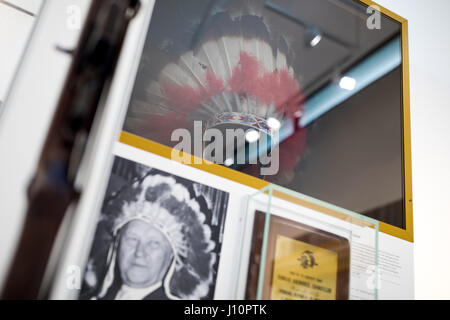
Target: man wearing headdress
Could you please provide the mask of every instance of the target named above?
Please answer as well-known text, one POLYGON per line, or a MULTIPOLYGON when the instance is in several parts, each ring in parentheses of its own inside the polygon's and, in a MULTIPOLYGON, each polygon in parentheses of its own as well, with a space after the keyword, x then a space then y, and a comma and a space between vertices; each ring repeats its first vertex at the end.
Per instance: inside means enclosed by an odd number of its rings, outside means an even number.
POLYGON ((137 196, 133 199, 125 202, 121 207, 120 213, 115 219, 113 232, 114 240, 109 249, 107 260, 107 270, 99 291, 93 298, 105 300, 143 300, 192 299, 200 299, 208 295, 213 278, 213 268, 216 258, 214 251, 215 243, 211 239, 211 230, 205 222, 205 218, 197 201, 191 197, 186 187, 176 182, 174 178, 158 175, 147 176, 142 182, 137 182, 132 186, 137 196))

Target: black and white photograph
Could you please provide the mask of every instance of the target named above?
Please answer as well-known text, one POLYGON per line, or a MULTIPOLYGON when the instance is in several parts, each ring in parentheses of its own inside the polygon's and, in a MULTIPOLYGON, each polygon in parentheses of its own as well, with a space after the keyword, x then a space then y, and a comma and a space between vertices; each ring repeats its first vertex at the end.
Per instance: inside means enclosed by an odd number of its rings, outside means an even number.
POLYGON ((85 271, 80 299, 87 300, 173 300, 181 299, 200 300, 213 299, 221 250, 229 196, 226 192, 161 171, 117 156, 114 163, 85 271))

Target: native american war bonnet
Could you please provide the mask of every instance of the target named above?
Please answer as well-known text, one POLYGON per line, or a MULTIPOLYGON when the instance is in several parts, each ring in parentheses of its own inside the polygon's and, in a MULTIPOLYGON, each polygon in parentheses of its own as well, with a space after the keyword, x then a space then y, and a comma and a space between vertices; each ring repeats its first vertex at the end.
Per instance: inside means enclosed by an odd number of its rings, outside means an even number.
POLYGON ((272 137, 280 128, 284 122, 299 118, 303 113, 303 97, 301 87, 292 65, 292 52, 287 40, 278 32, 274 32, 266 19, 252 10, 244 10, 240 3, 241 10, 232 11, 220 11, 212 15, 206 29, 195 29, 192 45, 188 50, 182 52, 166 47, 166 43, 177 43, 176 40, 165 39, 162 43, 151 43, 146 47, 132 99, 125 124, 124 130, 165 144, 171 144, 171 133, 178 128, 191 129, 194 121, 202 121, 206 130, 214 128, 221 130, 225 128, 254 130, 263 136, 272 137), (159 68, 154 66, 155 61, 161 62, 159 68), (176 56, 169 60, 167 56, 176 56))
POLYGON ((103 208, 85 274, 84 284, 80 299, 125 300, 213 299, 228 200, 228 193, 128 161, 120 158, 116 158, 103 208))

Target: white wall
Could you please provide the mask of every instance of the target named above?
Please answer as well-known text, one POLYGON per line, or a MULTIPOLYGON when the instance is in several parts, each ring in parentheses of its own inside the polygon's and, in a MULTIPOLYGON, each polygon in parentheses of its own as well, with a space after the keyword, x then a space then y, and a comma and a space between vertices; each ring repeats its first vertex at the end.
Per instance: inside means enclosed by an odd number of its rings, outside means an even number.
POLYGON ((412 141, 413 198, 415 244, 415 299, 450 299, 450 248, 450 106, 450 35, 450 22, 448 16, 450 12, 450 0, 378 0, 377 2, 407 19, 409 23, 411 107, 412 141))

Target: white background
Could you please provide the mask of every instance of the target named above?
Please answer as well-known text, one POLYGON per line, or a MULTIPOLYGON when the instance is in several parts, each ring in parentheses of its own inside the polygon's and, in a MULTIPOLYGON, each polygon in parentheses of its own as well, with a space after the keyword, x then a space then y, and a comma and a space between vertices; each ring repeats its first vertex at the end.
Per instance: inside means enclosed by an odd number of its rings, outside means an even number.
MULTIPOLYGON (((0 101, 4 101, 11 81, 14 75, 23 53, 24 52, 35 21, 35 17, 24 13, 4 4, 0 4, 0 86, 0 101)), ((43 0, 13 0, 9 2, 36 15, 43 0)))
POLYGON ((415 294, 415 299, 450 299, 450 157, 450 33, 450 0, 377 0, 379 4, 407 19, 409 24, 411 107, 412 143, 413 195, 414 228, 415 294))
MULTIPOLYGON (((72 5, 78 5, 81 9, 83 19, 89 0, 45 0, 44 5, 43 15, 38 19, 30 41, 22 44, 26 51, 23 57, 23 61, 13 79, 7 79, 8 82, 12 81, 12 89, 6 97, 4 107, 0 114, 0 288, 19 234, 26 203, 26 190, 39 158, 39 152, 42 147, 60 91, 64 83, 65 75, 70 65, 71 57, 58 51, 54 48, 58 45, 67 48, 73 48, 76 44, 80 31, 67 28, 67 8, 72 5)), ((22 50, 15 52, 9 51, 6 59, 12 63, 21 60, 22 50)), ((19 37, 26 38, 23 34, 27 29, 16 28, 19 37)), ((1 52, 9 43, 0 43, 1 52)), ((1 78, 4 70, 0 69, 1 78)), ((10 27, 14 30, 14 24, 10 27)))
MULTIPOLYGON (((412 151, 415 248, 415 298, 420 299, 450 299, 450 293, 448 289, 450 285, 450 199, 450 79, 450 37, 448 33, 450 29, 450 0, 377 0, 380 4, 409 20, 411 96, 412 151)), ((28 77, 20 81, 26 84, 27 91, 16 90, 16 94, 10 94, 10 108, 21 108, 20 113, 7 109, 0 119, 0 260, 0 275, 5 271, 5 262, 11 253, 11 244, 15 241, 22 219, 19 213, 23 210, 25 195, 25 187, 37 160, 35 155, 42 144, 49 121, 57 96, 57 88, 61 88, 62 76, 68 65, 68 59, 64 55, 54 52, 54 44, 76 38, 77 33, 64 28, 65 7, 78 2, 83 8, 88 0, 47 0, 55 8, 45 17, 45 21, 40 26, 39 38, 32 41, 30 53, 35 57, 20 71, 28 77), (14 133, 13 142, 5 140, 5 134, 14 133)))

